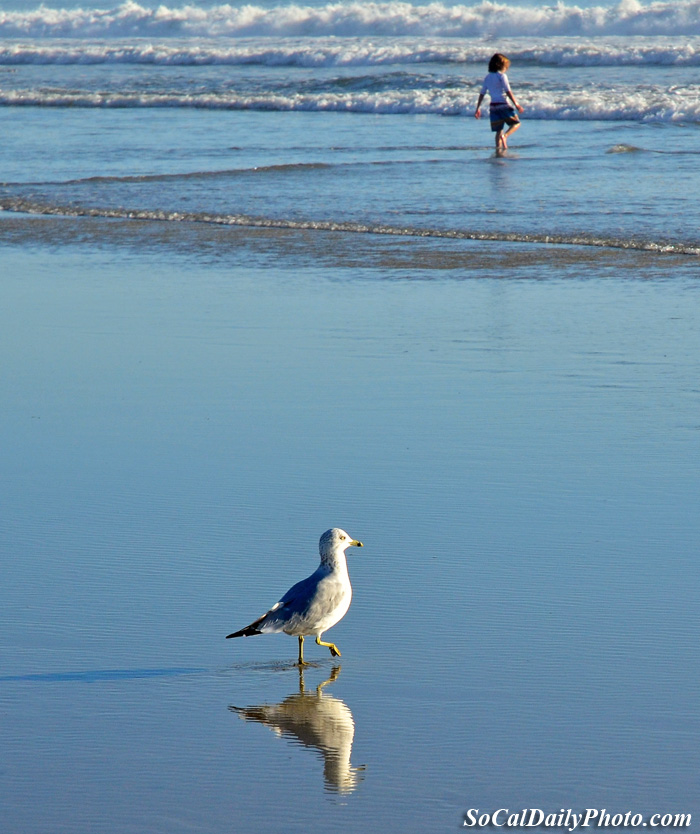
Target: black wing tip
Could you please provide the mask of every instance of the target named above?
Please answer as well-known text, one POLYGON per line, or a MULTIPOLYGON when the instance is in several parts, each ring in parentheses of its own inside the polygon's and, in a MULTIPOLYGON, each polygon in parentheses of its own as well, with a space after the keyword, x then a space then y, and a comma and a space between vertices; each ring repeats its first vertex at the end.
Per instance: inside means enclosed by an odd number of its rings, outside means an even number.
POLYGON ((236 632, 226 635, 226 639, 251 636, 258 635, 262 633, 262 632, 256 629, 252 625, 236 632))

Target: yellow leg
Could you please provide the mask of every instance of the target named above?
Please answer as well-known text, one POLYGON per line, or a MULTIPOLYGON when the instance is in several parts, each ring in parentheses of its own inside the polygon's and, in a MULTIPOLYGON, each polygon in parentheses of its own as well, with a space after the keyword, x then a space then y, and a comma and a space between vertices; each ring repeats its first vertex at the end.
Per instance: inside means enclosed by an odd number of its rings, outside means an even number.
POLYGON ((332 643, 325 642, 320 639, 320 634, 316 638, 316 644, 320 646, 324 646, 329 648, 330 652, 333 657, 340 657, 341 653, 337 647, 332 643))
POLYGON ((303 658, 303 650, 304 636, 300 634, 298 638, 299 642, 299 653, 298 662, 300 666, 306 665, 303 658))

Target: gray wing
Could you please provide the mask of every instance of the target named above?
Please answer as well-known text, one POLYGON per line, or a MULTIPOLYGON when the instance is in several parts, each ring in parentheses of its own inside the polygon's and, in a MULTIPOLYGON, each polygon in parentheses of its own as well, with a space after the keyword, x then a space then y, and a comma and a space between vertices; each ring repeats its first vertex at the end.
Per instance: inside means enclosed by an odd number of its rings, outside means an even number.
POLYGON ((278 602, 267 612, 248 626, 227 636, 227 639, 235 637, 278 632, 283 630, 285 625, 291 618, 304 617, 314 596, 318 583, 318 578, 316 572, 305 579, 298 582, 290 588, 278 602))
POLYGON ((280 600, 278 605, 287 606, 293 606, 297 608, 306 604, 311 600, 317 588, 319 579, 317 571, 314 574, 298 582, 287 591, 280 600))

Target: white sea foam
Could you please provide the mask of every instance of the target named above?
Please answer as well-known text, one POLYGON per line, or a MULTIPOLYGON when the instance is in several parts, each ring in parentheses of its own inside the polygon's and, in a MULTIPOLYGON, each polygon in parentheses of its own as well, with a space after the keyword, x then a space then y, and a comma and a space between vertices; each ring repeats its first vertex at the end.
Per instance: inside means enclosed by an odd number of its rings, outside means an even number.
POLYGON ((623 0, 617 6, 584 8, 560 2, 556 4, 512 6, 494 2, 483 2, 473 5, 447 5, 438 2, 422 5, 399 2, 330 3, 324 6, 282 5, 273 8, 251 5, 221 5, 206 9, 191 5, 172 8, 162 5, 152 8, 130 1, 111 9, 54 9, 41 6, 29 11, 5 11, 0 13, 0 38, 166 38, 182 36, 217 37, 316 37, 401 36, 471 38, 475 37, 566 36, 681 36, 700 35, 700 0, 664 0, 644 4, 634 0, 623 0))
MULTIPOLYGON (((467 42, 446 38, 321 38, 206 39, 112 40, 43 39, 6 42, 0 41, 0 65, 49 64, 139 64, 169 66, 244 65, 323 67, 446 64, 485 64, 493 51, 493 44, 471 40, 467 42)), ((529 64, 566 67, 629 66, 700 66, 700 36, 680 39, 663 37, 607 38, 523 38, 501 41, 499 45, 518 65, 529 64)))
MULTIPOLYGON (((0 90, 0 106, 24 106, 90 108, 184 108, 210 110, 233 110, 331 112, 404 115, 411 114, 430 114, 448 116, 472 115, 474 105, 474 91, 468 88, 449 90, 437 89, 387 90, 380 92, 340 92, 240 95, 233 93, 204 93, 194 94, 117 92, 113 93, 97 92, 0 90)), ((700 122, 700 89, 686 89, 682 96, 675 90, 648 88, 619 91, 612 95, 609 90, 592 88, 569 92, 540 92, 520 96, 526 107, 526 118, 532 120, 675 122, 700 122)))

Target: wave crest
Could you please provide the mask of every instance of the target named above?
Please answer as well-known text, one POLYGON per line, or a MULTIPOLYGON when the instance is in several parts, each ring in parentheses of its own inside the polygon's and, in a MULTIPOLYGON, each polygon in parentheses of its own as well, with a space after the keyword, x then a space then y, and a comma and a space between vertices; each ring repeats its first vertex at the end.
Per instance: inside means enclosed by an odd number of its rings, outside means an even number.
MULTIPOLYGON (((167 66, 197 66, 214 65, 235 66, 252 65, 307 68, 447 64, 485 65, 493 51, 492 44, 472 41, 467 44, 447 38, 393 38, 380 41, 360 37, 340 39, 332 38, 303 39, 299 38, 226 40, 183 39, 126 41, 38 40, 5 44, 0 40, 0 65, 70 65, 125 64, 167 66)), ((501 42, 501 48, 519 65, 527 64, 567 67, 638 66, 648 65, 671 66, 700 66, 700 39, 636 38, 557 38, 540 41, 521 39, 501 42)))
POLYGON ((5 11, 0 14, 0 38, 57 38, 286 37, 348 37, 409 36, 434 37, 609 36, 615 35, 678 36, 700 35, 700 0, 666 1, 643 4, 635 0, 622 0, 617 6, 584 8, 559 2, 555 5, 510 6, 495 2, 450 6, 438 2, 422 5, 399 2, 330 3, 320 7, 288 5, 274 7, 221 5, 206 9, 195 6, 149 8, 130 1, 111 9, 54 9, 41 6, 29 11, 5 11))
MULTIPOLYGON (((172 108, 183 109, 288 112, 337 112, 367 114, 463 116, 473 113, 474 97, 469 89, 450 91, 436 90, 395 90, 349 93, 327 92, 316 94, 298 92, 291 94, 274 93, 251 95, 208 93, 189 94, 163 93, 155 94, 118 92, 32 91, 21 90, 0 92, 0 107, 99 108, 172 108)), ((562 94, 540 93, 530 102, 526 96, 521 97, 526 106, 526 116, 528 120, 599 121, 627 121, 665 123, 700 123, 700 94, 696 91, 682 98, 669 91, 648 89, 610 97, 605 90, 562 94)))

